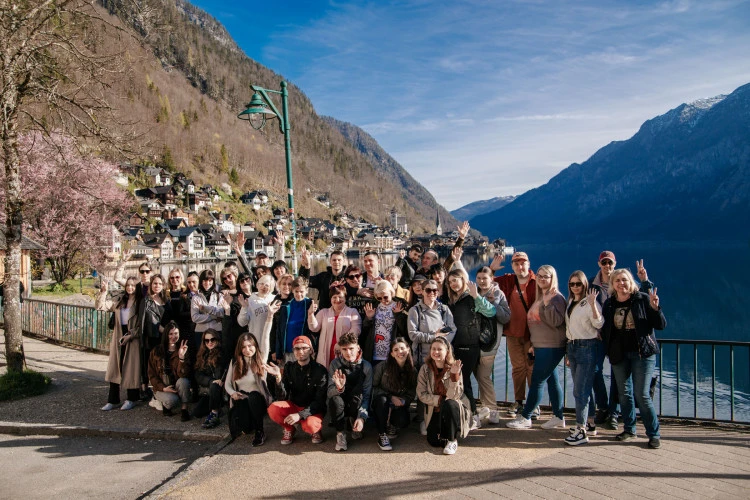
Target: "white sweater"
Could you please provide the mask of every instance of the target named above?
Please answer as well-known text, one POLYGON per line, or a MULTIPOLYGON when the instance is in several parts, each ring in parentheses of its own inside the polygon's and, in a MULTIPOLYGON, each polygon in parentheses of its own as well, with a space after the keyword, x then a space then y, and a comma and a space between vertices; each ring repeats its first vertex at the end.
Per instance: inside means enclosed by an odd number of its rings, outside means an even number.
MULTIPOLYGON (((595 301, 596 307, 599 312, 599 319, 595 321, 592 310, 587 298, 583 298, 573 309, 569 315, 565 313, 566 327, 566 336, 568 340, 574 340, 593 339, 598 337, 599 331, 605 322, 601 311, 601 306, 595 301)), ((568 307, 571 305, 569 301, 568 307)))

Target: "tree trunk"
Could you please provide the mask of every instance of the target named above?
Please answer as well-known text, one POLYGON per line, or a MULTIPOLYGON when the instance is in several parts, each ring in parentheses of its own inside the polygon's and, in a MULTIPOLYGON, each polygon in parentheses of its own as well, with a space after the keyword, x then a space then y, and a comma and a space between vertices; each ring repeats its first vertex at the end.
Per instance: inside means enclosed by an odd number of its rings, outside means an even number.
POLYGON ((3 96, 3 107, 6 114, 2 128, 2 144, 5 163, 6 205, 6 225, 4 233, 6 242, 4 286, 4 326, 7 368, 8 372, 21 372, 23 368, 24 358, 20 301, 20 284, 22 224, 22 210, 21 185, 19 171, 20 163, 18 151, 18 142, 15 113, 8 111, 17 109, 16 103, 17 97, 11 90, 3 96), (8 118, 7 114, 15 115, 8 118))

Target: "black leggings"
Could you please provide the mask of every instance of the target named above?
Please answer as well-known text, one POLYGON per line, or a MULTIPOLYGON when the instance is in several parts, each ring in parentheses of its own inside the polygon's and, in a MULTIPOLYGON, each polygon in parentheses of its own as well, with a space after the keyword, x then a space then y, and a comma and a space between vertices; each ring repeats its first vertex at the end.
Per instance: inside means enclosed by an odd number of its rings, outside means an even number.
POLYGON ((233 404, 229 412, 229 418, 230 430, 232 437, 237 437, 243 432, 248 435, 251 431, 264 432, 263 419, 267 412, 266 400, 259 392, 255 391, 247 394, 247 398, 233 401, 233 404))
POLYGON ((436 447, 444 447, 447 441, 456 440, 460 433, 461 427, 460 406, 460 402, 447 399, 442 404, 439 412, 433 412, 431 419, 427 428, 427 440, 430 445, 436 447))
POLYGON ((467 397, 469 401, 472 413, 472 414, 476 414, 476 401, 474 397, 471 381, 471 374, 475 371, 480 359, 481 353, 481 349, 478 346, 474 347, 454 347, 454 353, 455 359, 462 361, 462 372, 464 389, 464 393, 467 397))
POLYGON ((386 427, 388 423, 398 428, 403 428, 408 427, 410 420, 409 407, 405 405, 398 407, 392 404, 390 396, 384 395, 373 397, 371 404, 377 425, 378 433, 383 435, 386 431, 386 427), (390 420, 389 418, 390 411, 390 420))
POLYGON ((211 383, 209 386, 209 393, 206 395, 202 395, 198 401, 194 406, 192 412, 193 416, 198 418, 206 416, 211 411, 219 411, 223 403, 223 387, 215 383, 211 383))

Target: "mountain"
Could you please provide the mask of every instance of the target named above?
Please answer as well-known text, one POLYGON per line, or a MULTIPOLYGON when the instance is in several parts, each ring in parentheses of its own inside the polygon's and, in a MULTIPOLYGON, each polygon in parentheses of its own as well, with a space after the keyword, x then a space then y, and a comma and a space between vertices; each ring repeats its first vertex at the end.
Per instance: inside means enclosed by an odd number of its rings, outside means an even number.
POLYGON ((403 201, 396 206, 398 213, 404 213, 407 209, 407 203, 412 203, 412 208, 428 219, 432 219, 433 223, 428 232, 434 232, 434 224, 437 209, 440 213, 442 228, 452 228, 458 225, 458 221, 443 207, 438 204, 430 192, 414 179, 399 163, 386 152, 372 136, 356 125, 338 120, 332 117, 323 116, 322 119, 332 127, 337 130, 380 172, 395 186, 400 186, 400 191, 403 201))
MULTIPOLYGON (((136 152, 131 162, 152 163, 185 173, 199 185, 209 183, 216 187, 228 184, 232 192, 222 188, 225 201, 235 201, 244 192, 257 189, 269 190, 272 207, 286 207, 286 179, 283 135, 279 132, 278 121, 272 120, 259 132, 236 118, 252 95, 251 84, 278 90, 283 77, 253 60, 240 49, 223 26, 208 14, 183 0, 98 0, 107 12, 102 15, 110 25, 124 27, 132 36, 125 36, 106 26, 100 26, 102 50, 121 51, 128 65, 126 72, 113 77, 110 85, 111 101, 120 103, 126 121, 137 121, 141 136, 127 146, 136 152)), ((408 219, 410 230, 434 232, 436 202, 429 193, 406 174, 395 176, 391 170, 371 161, 317 113, 302 89, 288 81, 295 207, 299 216, 332 218, 335 212, 315 200, 324 193, 336 209, 381 225, 386 222, 393 206, 408 219)), ((238 218, 268 217, 237 205, 226 205, 225 210, 239 210, 238 218)), ((280 98, 272 96, 280 110, 280 98)))
POLYGON ((457 220, 469 220, 479 215, 487 213, 498 209, 510 203, 515 200, 518 196, 500 196, 487 200, 482 200, 473 202, 451 211, 451 213, 457 220))
POLYGON ((492 238, 503 237, 515 244, 532 243, 614 241, 720 241, 749 242, 750 225, 750 83, 727 95, 684 104, 644 123, 633 137, 625 141, 613 142, 599 150, 584 163, 570 165, 544 185, 526 192, 513 202, 495 211, 475 217, 470 224, 492 238))

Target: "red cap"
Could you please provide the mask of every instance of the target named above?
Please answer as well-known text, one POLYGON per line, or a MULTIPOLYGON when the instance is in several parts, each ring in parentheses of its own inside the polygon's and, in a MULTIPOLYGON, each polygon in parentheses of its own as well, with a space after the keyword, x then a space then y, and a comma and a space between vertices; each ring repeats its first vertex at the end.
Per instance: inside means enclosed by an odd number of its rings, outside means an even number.
POLYGON ((526 253, 524 252, 518 251, 520 252, 515 252, 512 257, 511 262, 520 261, 529 261, 529 259, 526 253))
POLYGON ((611 251, 605 250, 600 254, 599 258, 599 262, 600 262, 605 259, 609 259, 613 261, 614 262, 616 262, 615 254, 611 251))
POLYGON ((312 343, 309 337, 303 335, 299 335, 301 336, 296 337, 293 342, 293 346, 295 346, 299 344, 303 344, 307 345, 311 350, 313 348, 312 343))

